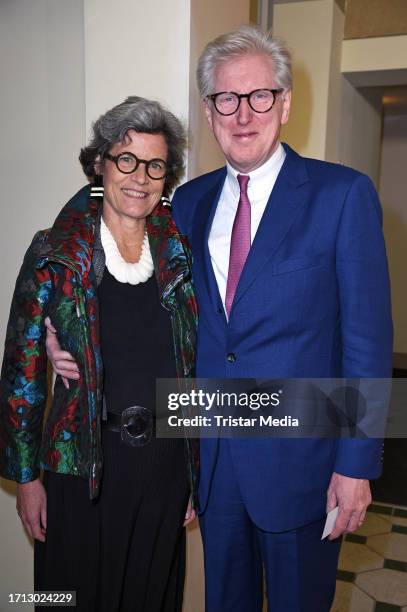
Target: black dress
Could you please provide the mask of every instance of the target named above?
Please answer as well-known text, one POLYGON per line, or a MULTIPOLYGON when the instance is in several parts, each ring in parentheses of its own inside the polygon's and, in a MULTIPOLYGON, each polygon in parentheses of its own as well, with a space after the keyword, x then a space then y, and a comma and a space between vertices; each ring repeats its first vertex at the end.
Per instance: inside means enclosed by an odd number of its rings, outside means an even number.
MULTIPOLYGON (((182 527, 189 495, 183 439, 153 439, 144 447, 131 447, 122 442, 119 433, 103 429, 102 436, 104 467, 100 497, 94 502, 89 502, 88 482, 75 476, 46 473, 48 523, 46 544, 36 542, 35 559, 35 581, 37 590, 77 590, 77 610, 92 612, 175 612, 181 610, 185 567, 185 531, 182 527)), ((101 325, 101 344, 104 368, 104 390, 108 411, 119 414, 126 408, 137 405, 155 409, 155 379, 159 377, 175 377, 175 361, 169 313, 160 305, 155 277, 134 286, 116 281, 106 268, 98 291, 101 325)))

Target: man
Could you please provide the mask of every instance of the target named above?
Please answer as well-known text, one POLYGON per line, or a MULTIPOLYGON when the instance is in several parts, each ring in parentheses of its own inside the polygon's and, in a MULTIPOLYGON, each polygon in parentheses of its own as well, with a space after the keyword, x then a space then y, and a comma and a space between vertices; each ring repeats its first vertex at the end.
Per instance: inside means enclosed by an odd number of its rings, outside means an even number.
MULTIPOLYGON (((197 376, 203 378, 270 378, 387 377, 391 375, 392 332, 388 277, 379 201, 369 178, 346 167, 302 158, 280 140, 280 127, 288 121, 291 101, 291 68, 288 50, 255 28, 247 25, 208 44, 198 65, 198 82, 208 123, 226 159, 226 167, 202 176, 178 188, 173 201, 174 217, 181 232, 189 238, 194 255, 193 275, 199 306, 197 376)), ((328 612, 332 603, 341 534, 355 530, 362 523, 371 498, 368 479, 378 477, 381 470, 381 441, 364 439, 201 439, 201 474, 199 494, 206 577, 206 609, 210 612, 253 612, 261 610, 263 565, 267 584, 268 610, 275 612, 328 612), (339 512, 330 539, 320 541, 327 512, 339 505, 339 512)))

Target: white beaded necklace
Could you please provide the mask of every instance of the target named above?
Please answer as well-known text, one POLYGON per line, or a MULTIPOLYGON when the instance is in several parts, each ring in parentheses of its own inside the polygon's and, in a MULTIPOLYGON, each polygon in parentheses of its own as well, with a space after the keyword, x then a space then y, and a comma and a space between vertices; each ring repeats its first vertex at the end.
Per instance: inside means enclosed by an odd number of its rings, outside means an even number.
POLYGON ((108 227, 101 217, 101 240, 105 255, 106 261, 106 266, 111 274, 120 282, 135 285, 148 280, 152 276, 154 269, 147 232, 145 233, 140 258, 138 262, 134 263, 126 262, 121 255, 116 242, 108 227))

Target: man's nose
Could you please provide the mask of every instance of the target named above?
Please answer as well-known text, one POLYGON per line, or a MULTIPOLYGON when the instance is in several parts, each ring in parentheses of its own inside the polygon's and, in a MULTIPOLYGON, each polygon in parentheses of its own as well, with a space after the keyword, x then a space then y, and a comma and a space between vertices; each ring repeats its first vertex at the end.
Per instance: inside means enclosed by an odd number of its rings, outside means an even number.
POLYGON ((241 98, 239 107, 237 111, 237 120, 239 124, 247 124, 251 120, 253 113, 253 111, 250 106, 247 98, 241 98))

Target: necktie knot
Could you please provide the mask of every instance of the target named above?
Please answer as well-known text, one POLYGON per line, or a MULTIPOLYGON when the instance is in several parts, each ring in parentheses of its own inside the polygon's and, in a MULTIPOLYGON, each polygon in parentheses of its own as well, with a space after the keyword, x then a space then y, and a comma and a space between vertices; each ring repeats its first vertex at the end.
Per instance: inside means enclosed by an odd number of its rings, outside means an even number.
POLYGON ((239 181, 240 191, 241 193, 247 195, 247 190, 250 177, 249 175, 244 175, 238 174, 237 177, 238 183, 239 181))

